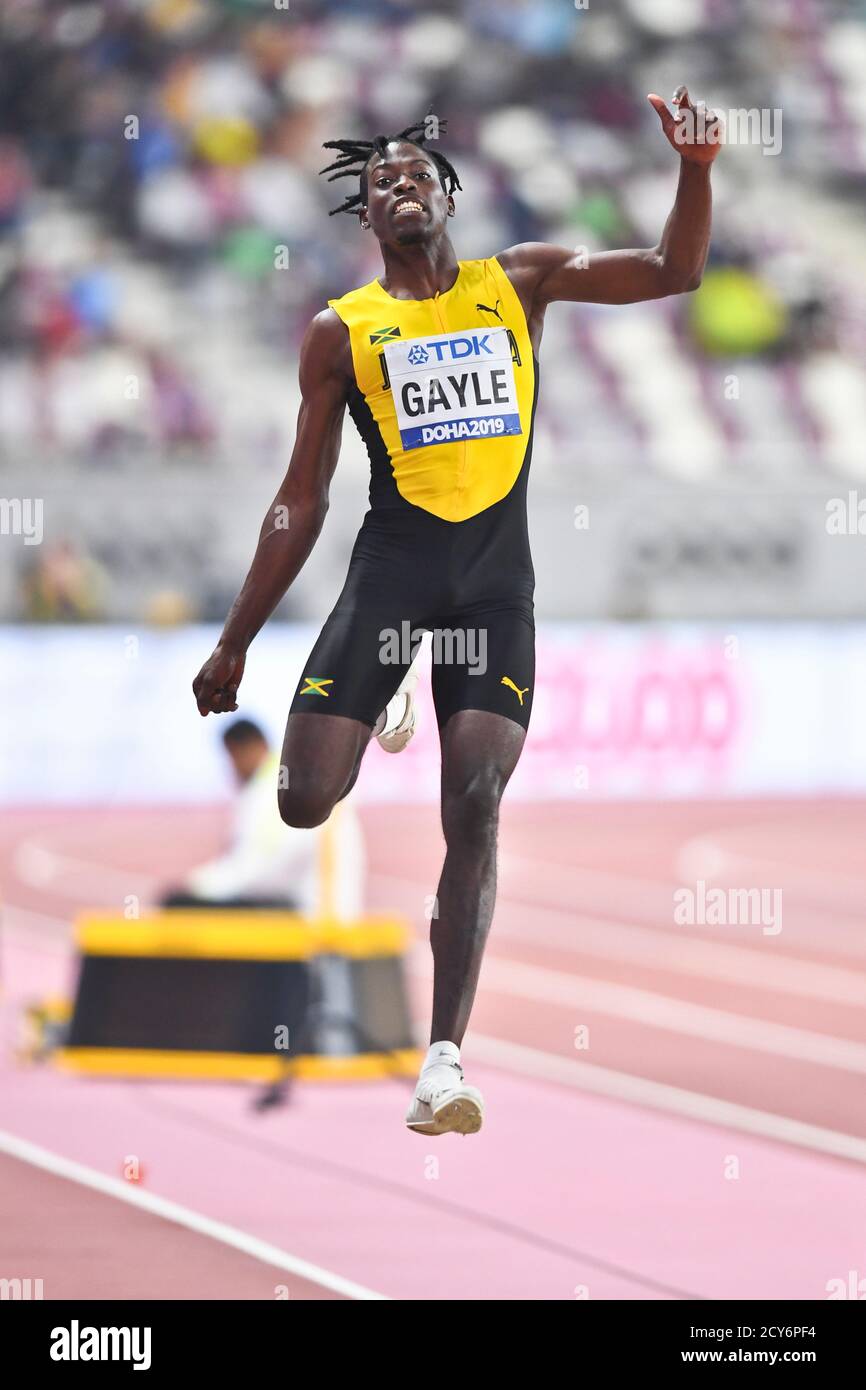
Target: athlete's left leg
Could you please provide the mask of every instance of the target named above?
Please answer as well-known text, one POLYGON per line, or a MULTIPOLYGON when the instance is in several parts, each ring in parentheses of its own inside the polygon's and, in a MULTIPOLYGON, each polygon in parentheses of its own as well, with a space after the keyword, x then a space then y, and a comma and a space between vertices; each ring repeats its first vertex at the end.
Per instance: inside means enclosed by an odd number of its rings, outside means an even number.
POLYGON ((442 728, 442 821, 446 842, 446 855, 439 883, 430 936, 434 962, 434 995, 430 1045, 405 1120, 409 1128, 424 1135, 439 1135, 447 1132, 474 1133, 482 1126, 484 1105, 480 1091, 465 1082, 460 1061, 460 1047, 470 1015, 495 902, 497 837, 500 799, 524 746, 526 728, 506 716, 477 709, 463 709, 452 714, 442 728))
POLYGON ((522 752, 531 710, 534 675, 534 627, 529 604, 473 612, 473 616, 443 630, 433 626, 433 692, 442 749, 442 823, 447 847, 430 932, 434 963, 434 991, 431 1042, 406 1119, 407 1126, 422 1134, 475 1133, 482 1125, 484 1106, 480 1091, 464 1082, 459 1050, 470 1015, 495 902, 497 841, 500 800, 522 752), (449 660, 449 654, 475 652, 474 662, 449 660), (437 661, 437 632, 441 639, 437 661))
POLYGON ((462 615, 459 623, 441 631, 438 665, 435 626, 433 686, 442 750, 442 821, 447 850, 438 893, 438 916, 431 920, 431 943, 434 959, 434 996, 431 1043, 447 1040, 459 1048, 469 1018, 494 905, 496 885, 496 850, 500 799, 522 751, 532 709, 535 661, 534 624, 530 600, 462 615), (444 641, 445 632, 451 632, 451 644, 444 641), (463 660, 448 659, 462 653, 463 660))
POLYGON ((459 1047, 467 1027, 495 902, 497 838, 501 797, 520 756, 527 730, 508 717, 475 709, 465 709, 453 714, 442 731, 442 823, 446 844, 446 855, 439 883, 430 934, 434 965, 434 980, 431 1043, 446 1039, 459 1047))

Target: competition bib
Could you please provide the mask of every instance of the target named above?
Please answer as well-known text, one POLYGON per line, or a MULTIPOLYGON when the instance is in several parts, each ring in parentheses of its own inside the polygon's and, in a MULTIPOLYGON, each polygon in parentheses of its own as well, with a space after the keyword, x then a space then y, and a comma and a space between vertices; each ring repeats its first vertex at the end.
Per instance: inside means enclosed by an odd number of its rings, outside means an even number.
POLYGON ((521 429, 509 336, 506 328, 483 328, 444 333, 386 344, 384 351, 388 377, 404 451, 426 446, 520 434, 521 429))

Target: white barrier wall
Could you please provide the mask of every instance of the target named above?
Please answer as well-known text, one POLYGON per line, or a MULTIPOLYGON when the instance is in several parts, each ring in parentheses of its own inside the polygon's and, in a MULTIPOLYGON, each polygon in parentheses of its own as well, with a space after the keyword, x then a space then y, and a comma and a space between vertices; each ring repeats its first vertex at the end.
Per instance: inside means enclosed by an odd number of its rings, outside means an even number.
MULTIPOLYGON (((560 625, 540 627, 534 708, 527 744, 508 795, 526 798, 623 797, 708 797, 866 792, 866 625, 560 625)), ((55 803, 204 803, 225 795, 229 785, 219 742, 226 718, 198 716, 190 688, 192 678, 214 643, 216 629, 195 627, 174 631, 19 627, 0 629, 0 798, 3 805, 55 803)), ((238 713, 257 719, 279 741, 288 707, 316 629, 272 625, 261 634, 250 652, 238 713)), ((438 795, 438 744, 427 669, 422 680, 420 733, 398 758, 370 749, 356 793, 365 801, 433 799, 438 795)))

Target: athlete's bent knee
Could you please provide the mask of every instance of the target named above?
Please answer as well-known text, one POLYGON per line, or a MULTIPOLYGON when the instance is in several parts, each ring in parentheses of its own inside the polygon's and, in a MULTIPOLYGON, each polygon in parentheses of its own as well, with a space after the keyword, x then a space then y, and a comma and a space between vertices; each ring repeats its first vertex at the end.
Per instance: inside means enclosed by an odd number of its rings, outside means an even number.
POLYGON ((314 828, 326 822, 333 808, 333 802, 310 789, 288 787, 279 789, 278 796, 279 813, 284 823, 292 828, 314 828))

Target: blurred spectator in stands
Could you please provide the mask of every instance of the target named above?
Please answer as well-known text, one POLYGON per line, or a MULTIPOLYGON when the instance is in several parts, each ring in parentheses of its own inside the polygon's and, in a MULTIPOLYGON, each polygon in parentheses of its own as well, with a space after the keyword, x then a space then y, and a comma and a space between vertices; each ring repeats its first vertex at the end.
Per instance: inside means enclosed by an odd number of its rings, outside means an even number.
POLYGON ((104 574, 98 564, 67 540, 45 547, 24 571, 21 583, 24 620, 36 622, 77 622, 99 620, 103 615, 104 574))
MULTIPOLYGON (((683 75, 718 109, 762 114, 784 111, 784 155, 776 159, 754 142, 732 147, 719 170, 711 261, 698 294, 614 316, 590 304, 550 317, 545 336, 546 386, 534 466, 537 483, 570 488, 576 473, 601 479, 646 468, 674 479, 723 471, 828 468, 861 477, 866 395, 866 308, 861 204, 866 165, 866 11, 860 3, 747 5, 740 0, 620 0, 588 11, 565 0, 474 0, 430 9, 401 0, 293 0, 285 11, 261 0, 5 0, 0 7, 0 429, 1 458, 22 472, 49 460, 59 488, 79 467, 95 490, 79 534, 111 571, 95 473, 139 466, 143 490, 163 499, 187 463, 249 480, 251 495, 264 496, 276 463, 291 452, 297 407, 297 353, 306 325, 328 300, 380 274, 374 246, 343 217, 328 217, 341 190, 315 176, 325 159, 320 144, 336 133, 392 131, 430 110, 450 119, 446 144, 464 184, 457 202, 460 254, 469 258, 535 238, 596 250, 654 243, 669 206, 672 166, 643 93, 683 75), (715 385, 725 362, 744 377, 735 411, 715 385)), ((183 573, 170 575, 203 616, 223 616, 210 569, 190 550, 183 573)), ((111 591, 112 613, 141 613, 146 565, 111 591)), ((347 429, 341 472, 364 467, 353 432, 347 429)))
POLYGON ((24 151, 11 140, 0 140, 0 232, 8 232, 16 227, 26 207, 26 201, 32 187, 32 179, 29 162, 24 151))

